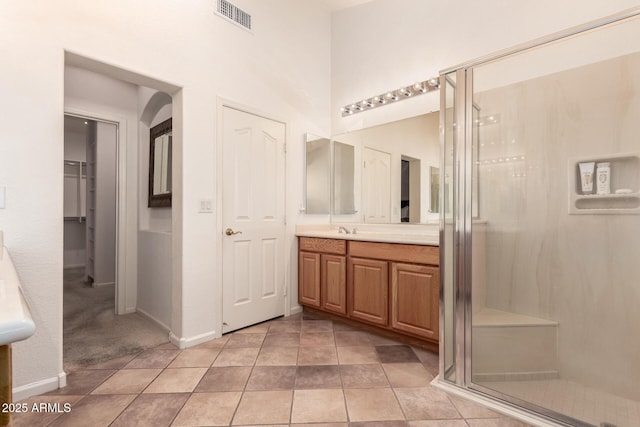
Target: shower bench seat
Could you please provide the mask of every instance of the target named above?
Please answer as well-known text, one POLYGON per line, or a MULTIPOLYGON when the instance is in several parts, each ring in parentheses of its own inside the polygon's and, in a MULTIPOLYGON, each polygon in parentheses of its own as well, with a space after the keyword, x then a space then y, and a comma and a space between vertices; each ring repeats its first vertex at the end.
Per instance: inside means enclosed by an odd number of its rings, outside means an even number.
POLYGON ((558 322, 550 320, 485 307, 472 315, 473 363, 474 381, 495 381, 549 379, 558 377, 557 354, 558 322))

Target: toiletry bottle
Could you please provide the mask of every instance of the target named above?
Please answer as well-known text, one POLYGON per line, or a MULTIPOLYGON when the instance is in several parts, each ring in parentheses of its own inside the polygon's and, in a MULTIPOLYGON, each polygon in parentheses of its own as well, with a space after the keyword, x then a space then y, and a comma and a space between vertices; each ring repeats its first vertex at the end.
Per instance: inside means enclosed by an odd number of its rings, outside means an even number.
POLYGON ((611 193, 610 184, 610 162, 601 162, 597 164, 597 169, 596 173, 597 179, 597 194, 604 195, 611 193))

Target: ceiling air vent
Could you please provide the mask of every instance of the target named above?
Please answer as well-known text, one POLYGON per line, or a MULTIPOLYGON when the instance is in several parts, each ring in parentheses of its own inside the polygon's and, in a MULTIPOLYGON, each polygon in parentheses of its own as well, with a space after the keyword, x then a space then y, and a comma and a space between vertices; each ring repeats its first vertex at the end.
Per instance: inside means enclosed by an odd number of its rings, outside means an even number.
POLYGON ((217 0, 217 14, 241 26, 246 29, 251 30, 251 15, 244 11, 239 8, 228 1, 224 0, 217 0))

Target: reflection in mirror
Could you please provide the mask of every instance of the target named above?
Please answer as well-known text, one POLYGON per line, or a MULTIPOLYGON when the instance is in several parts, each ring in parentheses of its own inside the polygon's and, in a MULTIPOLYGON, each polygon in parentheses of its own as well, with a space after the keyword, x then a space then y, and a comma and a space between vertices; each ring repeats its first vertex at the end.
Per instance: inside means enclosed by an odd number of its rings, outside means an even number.
POLYGON ((430 192, 431 196, 430 203, 430 212, 435 213, 439 213, 439 209, 440 173, 440 168, 431 166, 430 169, 430 192))
POLYGON ((401 222, 420 223, 421 193, 421 164, 420 160, 403 155, 401 158, 401 198, 400 202, 401 216, 401 222))
POLYGON ((306 214, 329 214, 330 210, 331 163, 330 162, 330 139, 319 137, 308 133, 306 136, 306 214))
MULTIPOLYGON (((350 215, 341 214, 339 218, 334 216, 331 220, 339 222, 392 223, 425 223, 438 221, 438 214, 431 211, 431 166, 440 166, 439 113, 435 112, 339 135, 331 139, 353 146, 355 162, 354 179, 354 213, 350 215), (407 161, 406 185, 403 185, 402 173, 403 161, 407 161), (402 194, 402 187, 406 188, 406 194, 402 194)), ((341 171, 336 168, 334 181, 342 180, 341 171)))
POLYGON ((171 159, 172 149, 172 119, 168 119, 150 129, 150 147, 149 170, 149 184, 148 207, 170 207, 172 194, 171 191, 171 184, 172 164, 171 159))
POLYGON ((337 141, 333 141, 333 165, 334 169, 333 178, 333 209, 332 213, 338 215, 347 215, 355 213, 354 196, 354 147, 337 141))

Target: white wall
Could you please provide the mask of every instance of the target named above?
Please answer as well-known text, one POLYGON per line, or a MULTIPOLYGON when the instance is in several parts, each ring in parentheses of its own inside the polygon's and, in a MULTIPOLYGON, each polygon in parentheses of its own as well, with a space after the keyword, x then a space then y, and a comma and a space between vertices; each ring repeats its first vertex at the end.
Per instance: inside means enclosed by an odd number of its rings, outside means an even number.
POLYGON ((139 167, 138 171, 139 189, 139 198, 138 202, 139 218, 139 224, 140 230, 148 230, 164 232, 171 232, 172 226, 172 208, 148 208, 148 184, 150 145, 150 128, 172 117, 172 105, 169 99, 163 97, 159 98, 170 102, 160 107, 152 100, 158 91, 145 87, 138 87, 138 104, 140 120, 139 123, 139 167))
POLYGON ((436 2, 420 0, 377 0, 336 12, 332 16, 332 96, 330 113, 333 135, 425 113, 439 109, 439 95, 437 91, 384 107, 342 118, 339 107, 394 89, 437 76, 441 70, 478 57, 636 6, 637 0, 615 0, 608 2, 569 0, 565 1, 542 0, 534 2, 517 2, 502 0, 467 1, 459 0, 436 2))
POLYGON ((86 133, 75 132, 71 131, 65 131, 64 138, 64 160, 81 161, 86 161, 86 133))
MULTIPOLYGON (((180 190, 175 192, 173 217, 173 306, 172 332, 185 341, 220 333, 221 286, 213 260, 220 256, 216 248, 222 232, 216 229, 216 215, 198 213, 198 198, 216 198, 216 97, 227 98, 287 121, 287 225, 291 256, 297 251, 293 234, 302 197, 304 132, 330 135, 329 103, 330 99, 330 15, 322 5, 294 0, 237 0, 237 5, 252 14, 254 28, 251 34, 214 15, 214 2, 202 0, 179 2, 167 0, 102 0, 82 3, 66 0, 49 3, 30 1, 0 3, 0 41, 0 54, 5 65, 0 70, 0 115, 3 119, 3 141, 0 147, 0 185, 7 186, 7 208, 0 211, 0 222, 34 314, 37 330, 32 338, 14 346, 14 381, 17 388, 39 381, 54 381, 62 371, 62 181, 64 86, 64 51, 71 51, 75 62, 84 57, 114 66, 108 69, 141 84, 145 75, 167 88, 180 88, 172 92, 176 134, 174 162, 183 173, 174 183, 180 190)), ((297 257, 288 263, 289 277, 295 282, 297 257)), ((295 285, 289 293, 290 306, 298 306, 295 285)), ((128 206, 137 206, 136 191, 127 195, 128 206)), ((137 247, 128 247, 126 257, 136 257, 137 247)), ((137 176, 134 161, 132 170, 127 170, 127 177, 137 176)), ((138 121, 134 104, 132 126, 138 121)), ((137 231, 136 220, 126 226, 137 231)))
POLYGON ((140 230, 139 235, 137 305, 137 310, 154 320, 165 329, 170 330, 172 322, 172 243, 172 234, 168 232, 144 230, 140 230))
POLYGON ((148 208, 149 165, 150 147, 150 128, 172 117, 172 106, 170 98, 163 96, 157 96, 158 91, 139 86, 138 91, 140 120, 139 127, 139 192, 140 196, 138 206, 139 214, 137 304, 137 309, 167 329, 171 330, 172 318, 172 228, 172 208, 148 208), (161 106, 165 102, 170 102, 161 106))
MULTIPOLYGON (((64 252, 63 259, 64 267, 77 267, 85 265, 86 229, 85 222, 73 221, 64 221, 64 252)), ((74 132, 65 130, 64 139, 64 159, 69 160, 86 162, 86 133, 74 132)), ((65 178, 66 187, 64 196, 69 206, 73 205, 77 206, 78 201, 77 190, 77 180, 70 178, 65 178)), ((81 191, 85 192, 85 185, 81 185, 81 191)), ((84 196, 81 196, 81 200, 84 200, 84 196)))

